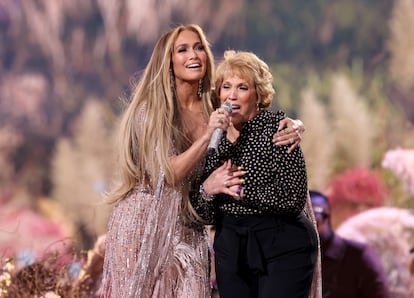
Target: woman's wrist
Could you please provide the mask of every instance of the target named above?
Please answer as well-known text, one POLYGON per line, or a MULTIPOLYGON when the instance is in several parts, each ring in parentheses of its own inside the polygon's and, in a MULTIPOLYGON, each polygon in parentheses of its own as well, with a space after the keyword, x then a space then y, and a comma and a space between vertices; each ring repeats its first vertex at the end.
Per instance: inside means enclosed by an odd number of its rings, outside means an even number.
POLYGON ((203 184, 200 184, 199 192, 202 198, 206 201, 213 201, 215 197, 215 195, 213 195, 207 192, 204 188, 203 184))

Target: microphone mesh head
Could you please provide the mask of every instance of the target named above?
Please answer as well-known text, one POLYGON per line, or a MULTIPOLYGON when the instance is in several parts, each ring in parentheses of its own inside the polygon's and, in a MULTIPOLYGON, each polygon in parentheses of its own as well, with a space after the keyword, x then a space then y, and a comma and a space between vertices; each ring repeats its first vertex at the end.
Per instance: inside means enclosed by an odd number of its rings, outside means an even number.
POLYGON ((220 106, 223 108, 228 112, 231 113, 232 111, 232 106, 230 102, 227 101, 225 102, 220 106))

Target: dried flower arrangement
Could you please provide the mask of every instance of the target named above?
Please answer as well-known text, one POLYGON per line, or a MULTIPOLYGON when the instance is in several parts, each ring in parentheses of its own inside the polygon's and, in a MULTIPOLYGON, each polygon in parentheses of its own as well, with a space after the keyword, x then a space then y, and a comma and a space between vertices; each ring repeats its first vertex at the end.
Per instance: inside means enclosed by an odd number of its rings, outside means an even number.
POLYGON ((18 258, 4 258, 0 260, 1 264, 0 273, 0 297, 15 298, 20 297, 24 298, 28 297, 47 298, 57 297, 74 298, 85 298, 98 297, 98 291, 102 271, 103 259, 102 249, 103 237, 98 239, 94 248, 88 251, 73 252, 64 255, 60 252, 48 253, 39 260, 28 264, 19 265, 18 258))

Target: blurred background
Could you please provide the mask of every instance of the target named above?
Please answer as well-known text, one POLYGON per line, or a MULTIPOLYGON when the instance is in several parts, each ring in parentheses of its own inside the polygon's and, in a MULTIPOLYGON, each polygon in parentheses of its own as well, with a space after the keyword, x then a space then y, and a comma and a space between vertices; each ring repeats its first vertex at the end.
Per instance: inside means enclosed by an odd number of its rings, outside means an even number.
POLYGON ((360 239, 377 243, 395 290, 413 281, 412 256, 409 251, 414 245, 414 221, 412 213, 414 203, 414 0, 278 0, 237 0, 227 1, 205 0, 52 0, 0 0, 0 257, 13 257, 28 263, 41 257, 46 250, 69 246, 81 250, 89 250, 104 232, 110 208, 103 195, 110 186, 114 170, 114 136, 119 116, 125 106, 131 85, 144 69, 156 40, 167 29, 178 24, 197 23, 206 31, 217 62, 226 49, 254 51, 271 66, 277 93, 272 109, 283 109, 290 117, 302 119, 306 128, 301 145, 307 162, 310 188, 328 193, 333 206, 333 223, 350 235, 361 232, 357 224, 343 227, 358 214, 378 208, 376 220, 363 218, 358 221, 368 220, 373 227, 364 231, 360 239), (391 238, 394 248, 384 245, 391 238))

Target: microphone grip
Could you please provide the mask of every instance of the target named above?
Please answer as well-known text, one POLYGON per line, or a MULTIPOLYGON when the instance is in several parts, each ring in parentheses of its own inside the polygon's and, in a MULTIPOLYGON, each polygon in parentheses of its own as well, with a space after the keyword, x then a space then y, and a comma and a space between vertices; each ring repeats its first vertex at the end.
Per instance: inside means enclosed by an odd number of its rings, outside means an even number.
MULTIPOLYGON (((218 145, 222 137, 223 133, 223 129, 219 128, 216 128, 213 132, 210 142, 208 146, 208 151, 212 150, 211 149, 215 150, 216 153, 218 153, 218 145)), ((221 106, 221 108, 225 109, 227 112, 231 114, 232 110, 232 106, 231 103, 226 101, 221 106)))
POLYGON ((214 149, 217 154, 218 151, 218 145, 221 139, 223 133, 223 129, 219 128, 216 128, 213 133, 209 144, 208 146, 208 150, 214 149))

